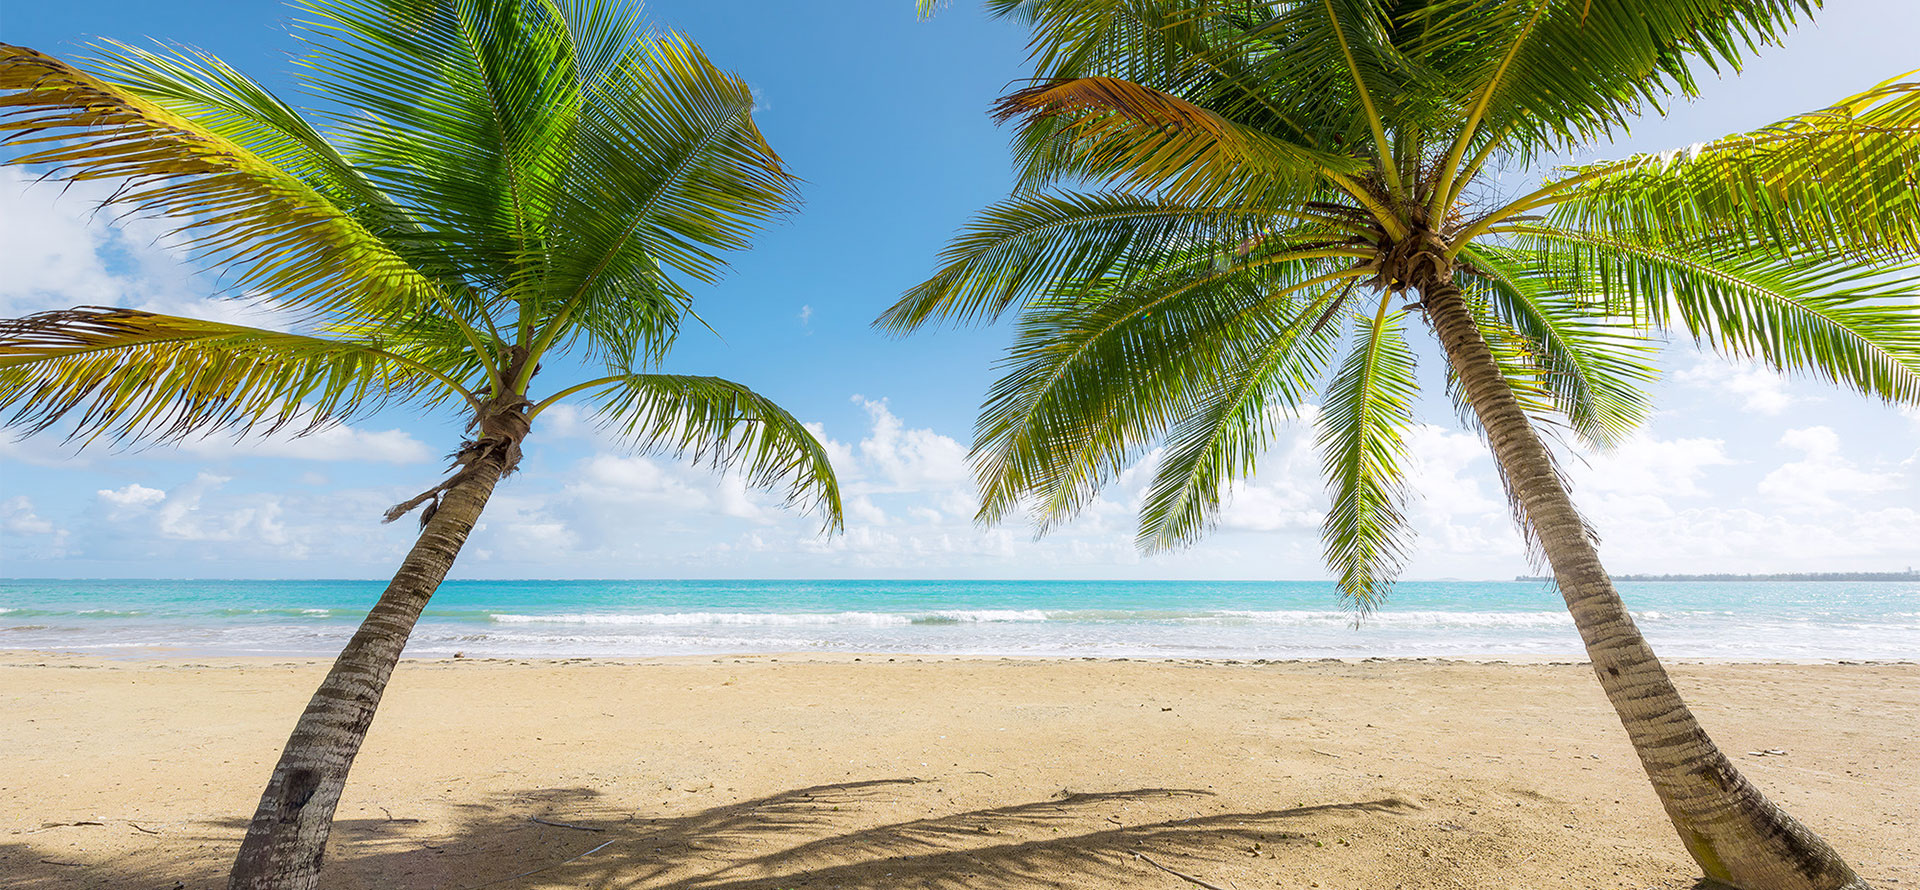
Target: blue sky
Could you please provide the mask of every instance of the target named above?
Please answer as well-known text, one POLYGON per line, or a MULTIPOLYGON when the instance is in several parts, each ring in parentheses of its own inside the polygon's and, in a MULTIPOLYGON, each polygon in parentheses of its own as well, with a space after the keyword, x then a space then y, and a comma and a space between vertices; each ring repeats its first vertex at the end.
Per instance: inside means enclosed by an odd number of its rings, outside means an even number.
MULTIPOLYGON (((964 448, 1005 329, 943 331, 898 342, 870 331, 870 319, 931 269, 934 254, 975 209, 1004 195, 1010 180, 1004 137, 984 111, 1022 72, 1024 34, 959 0, 930 22, 915 21, 909 0, 832 3, 660 0, 647 7, 656 25, 682 31, 755 86, 768 139, 806 182, 801 212, 769 230, 720 286, 698 292, 700 314, 722 335, 686 334, 670 367, 734 377, 777 399, 829 439, 849 494, 848 533, 821 541, 809 519, 784 515, 773 500, 699 470, 628 453, 564 411, 542 419, 523 471, 502 488, 455 575, 469 577, 1070 577, 1323 578, 1316 530, 1324 500, 1306 440, 1284 440, 1233 502, 1218 533, 1191 551, 1143 559, 1131 549, 1131 476, 1065 530, 1037 543, 1024 527, 973 528, 964 448)), ((1787 381, 1680 346, 1669 349, 1655 419, 1616 455, 1568 456, 1577 496, 1604 535, 1604 555, 1616 571, 1751 571, 1901 568, 1920 561, 1920 419, 1808 381, 1787 381)), ((236 444, 219 438, 132 453, 68 447, 51 435, 0 446, 0 574, 15 576, 252 577, 378 577, 387 574, 411 539, 407 525, 380 526, 379 511, 440 478, 440 456, 458 444, 458 422, 392 410, 313 437, 236 444)), ((155 222, 114 225, 89 209, 104 191, 30 184, 20 171, 0 170, 0 316, 95 303, 227 317, 241 307, 205 301, 218 282, 181 261, 155 222)), ((1687 144, 1822 106, 1910 67, 1920 8, 1903 0, 1841 0, 1738 78, 1708 83, 1703 100, 1635 127, 1635 140, 1585 153, 1604 156, 1687 144)), ((71 57, 95 37, 168 39, 212 51, 291 96, 289 10, 275 1, 9 4, 0 17, 0 39, 71 57)), ((1410 577, 1504 577, 1528 570, 1481 445, 1438 400, 1421 406, 1419 544, 1410 577)), ((1421 363, 1431 392, 1439 394, 1437 355, 1421 363)))

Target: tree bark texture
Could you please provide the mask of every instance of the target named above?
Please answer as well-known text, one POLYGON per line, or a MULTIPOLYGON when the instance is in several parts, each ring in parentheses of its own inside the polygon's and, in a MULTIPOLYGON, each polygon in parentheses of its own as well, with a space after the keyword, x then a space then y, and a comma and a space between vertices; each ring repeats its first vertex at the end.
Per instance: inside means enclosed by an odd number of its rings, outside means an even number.
POLYGON ((1428 318, 1467 399, 1478 417, 1524 519, 1535 533, 1584 643, 1596 675, 1621 720, 1661 802, 1685 846, 1710 880, 1742 890, 1866 890, 1867 886, 1826 842, 1778 807, 1741 775, 1701 728, 1635 624, 1602 565, 1588 527, 1577 512, 1550 455, 1506 383, 1459 290, 1445 268, 1430 267, 1418 285, 1428 318))
POLYGON ((334 813, 354 759, 360 749, 386 685, 415 624, 463 546, 506 467, 500 454, 486 453, 471 464, 468 471, 440 496, 438 506, 424 524, 421 534, 381 597, 343 650, 297 722, 263 795, 231 872, 229 890, 311 890, 316 885, 334 813))

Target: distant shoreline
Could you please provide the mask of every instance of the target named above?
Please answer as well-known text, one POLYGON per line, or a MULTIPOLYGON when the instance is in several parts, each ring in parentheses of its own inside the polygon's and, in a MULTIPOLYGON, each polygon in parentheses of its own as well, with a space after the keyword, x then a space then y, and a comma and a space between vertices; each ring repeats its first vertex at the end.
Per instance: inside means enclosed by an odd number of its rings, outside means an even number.
MULTIPOLYGON (((1836 572, 1814 573, 1740 574, 1632 574, 1610 576, 1615 581, 1644 582, 1682 582, 1705 581, 1754 582, 1792 581, 1803 582, 1920 582, 1920 572, 1910 570, 1902 572, 1836 572)), ((1522 582, 1544 582, 1554 580, 1547 576, 1522 576, 1513 579, 1522 582)))

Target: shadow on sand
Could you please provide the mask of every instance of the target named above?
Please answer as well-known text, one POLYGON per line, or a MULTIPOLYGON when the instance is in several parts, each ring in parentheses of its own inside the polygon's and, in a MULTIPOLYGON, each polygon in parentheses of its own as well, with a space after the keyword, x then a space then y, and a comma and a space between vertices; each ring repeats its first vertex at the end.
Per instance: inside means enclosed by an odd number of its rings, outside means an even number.
MULTIPOLYGON (((1375 820, 1408 814, 1416 807, 1396 798, 1266 811, 1194 814, 1211 796, 1203 791, 1158 788, 1092 793, 1063 793, 1055 799, 900 819, 902 809, 929 810, 931 780, 888 779, 807 787, 669 817, 649 818, 614 809, 590 788, 562 788, 499 795, 486 804, 466 804, 459 824, 450 830, 408 820, 344 820, 337 823, 323 890, 510 890, 537 887, 709 890, 1029 888, 1065 886, 1190 886, 1139 857, 1203 880, 1229 861, 1311 855, 1315 831, 1330 818, 1375 820)), ((237 820, 195 823, 173 833, 154 855, 102 866, 63 859, 60 846, 28 836, 0 845, 8 886, 25 890, 98 887, 119 890, 212 890, 223 885, 224 860, 244 828, 237 820)))

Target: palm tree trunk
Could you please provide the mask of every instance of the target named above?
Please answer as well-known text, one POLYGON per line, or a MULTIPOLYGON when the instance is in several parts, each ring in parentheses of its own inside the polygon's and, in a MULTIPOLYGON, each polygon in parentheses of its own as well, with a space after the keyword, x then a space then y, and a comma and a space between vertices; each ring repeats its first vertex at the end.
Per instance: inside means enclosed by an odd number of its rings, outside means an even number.
POLYGON ((466 475, 447 489, 404 562, 316 691, 292 733, 262 797, 230 875, 229 890, 311 890, 316 884, 334 813, 352 763, 361 746, 383 692, 413 627, 468 537, 506 466, 501 456, 490 453, 477 460, 466 475))
POLYGON ((1511 491, 1546 556, 1602 686, 1620 718, 1660 800, 1686 847, 1710 880, 1744 890, 1866 890, 1867 886, 1826 842, 1776 806, 1740 774, 1699 725, 1635 625, 1600 561, 1595 544, 1548 452, 1510 391, 1448 270, 1429 266, 1417 284, 1428 318, 1465 395, 1478 416, 1511 491))

